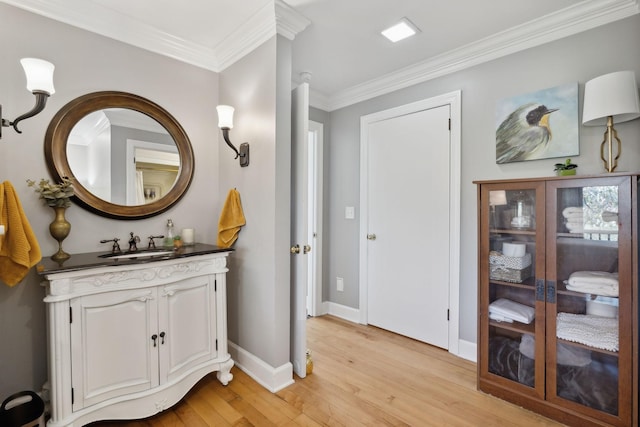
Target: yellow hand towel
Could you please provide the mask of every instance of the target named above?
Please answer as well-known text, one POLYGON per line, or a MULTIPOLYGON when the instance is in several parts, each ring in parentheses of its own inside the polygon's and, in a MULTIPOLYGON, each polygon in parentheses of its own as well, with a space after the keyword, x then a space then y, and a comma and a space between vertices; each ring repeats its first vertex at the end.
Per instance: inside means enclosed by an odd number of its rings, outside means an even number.
POLYGON ((22 281, 32 267, 41 260, 41 251, 38 243, 13 187, 8 180, 0 185, 0 224, 5 225, 5 234, 0 236, 0 280, 9 286, 13 286, 22 281))
POLYGON ((246 222, 241 204, 239 192, 235 188, 230 190, 225 201, 219 220, 217 242, 217 246, 224 248, 231 247, 237 239, 240 229, 246 222))

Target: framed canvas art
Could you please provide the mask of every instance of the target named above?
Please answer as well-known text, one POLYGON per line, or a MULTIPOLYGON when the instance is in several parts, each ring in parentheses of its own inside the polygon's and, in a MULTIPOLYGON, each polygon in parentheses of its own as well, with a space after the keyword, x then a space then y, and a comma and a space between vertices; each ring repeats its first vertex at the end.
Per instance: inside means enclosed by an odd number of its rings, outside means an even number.
POLYGON ((559 86, 500 100, 497 105, 496 114, 496 163, 501 164, 507 163, 551 158, 579 156, 578 86, 577 82, 559 86))

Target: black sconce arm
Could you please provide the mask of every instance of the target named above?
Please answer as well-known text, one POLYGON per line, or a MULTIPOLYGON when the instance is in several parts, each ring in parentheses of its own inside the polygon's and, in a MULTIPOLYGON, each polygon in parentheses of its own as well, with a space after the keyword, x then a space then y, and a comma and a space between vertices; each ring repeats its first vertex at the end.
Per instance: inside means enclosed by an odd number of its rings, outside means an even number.
POLYGON ((236 153, 236 155, 234 159, 237 159, 240 155, 239 151, 236 148, 231 142, 229 138, 229 128, 222 128, 223 137, 228 146, 236 153))
POLYGON ((36 102, 33 108, 29 111, 21 115, 12 121, 8 121, 2 118, 2 126, 8 127, 12 126, 16 132, 20 134, 22 133, 17 126, 19 122, 23 120, 34 116, 41 112, 45 108, 47 100, 50 95, 47 91, 32 91, 36 98, 36 102))

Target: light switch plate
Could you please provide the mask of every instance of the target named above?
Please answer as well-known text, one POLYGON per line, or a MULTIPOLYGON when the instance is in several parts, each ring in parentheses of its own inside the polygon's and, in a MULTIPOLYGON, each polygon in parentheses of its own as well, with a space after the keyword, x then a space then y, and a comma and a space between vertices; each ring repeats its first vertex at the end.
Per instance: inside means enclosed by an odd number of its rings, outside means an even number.
POLYGON ((353 207, 347 206, 345 209, 345 218, 348 219, 354 219, 355 217, 355 208, 353 207))

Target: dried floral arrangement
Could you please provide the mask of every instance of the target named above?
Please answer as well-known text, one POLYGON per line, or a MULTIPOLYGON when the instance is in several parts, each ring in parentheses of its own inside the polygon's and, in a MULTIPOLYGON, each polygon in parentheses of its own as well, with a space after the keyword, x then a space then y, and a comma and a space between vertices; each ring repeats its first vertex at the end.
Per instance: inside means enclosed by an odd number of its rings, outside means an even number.
POLYGON ((63 207, 68 208, 71 204, 70 198, 75 195, 71 179, 63 177, 60 183, 56 184, 52 184, 49 180, 41 179, 39 183, 28 179, 27 183, 29 187, 33 187, 36 192, 40 194, 40 199, 44 200, 49 207, 63 207))

